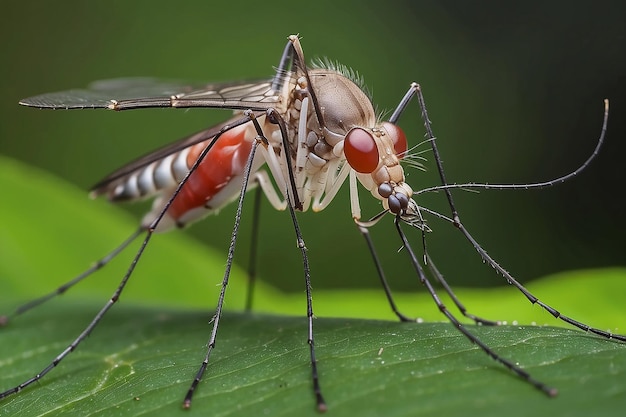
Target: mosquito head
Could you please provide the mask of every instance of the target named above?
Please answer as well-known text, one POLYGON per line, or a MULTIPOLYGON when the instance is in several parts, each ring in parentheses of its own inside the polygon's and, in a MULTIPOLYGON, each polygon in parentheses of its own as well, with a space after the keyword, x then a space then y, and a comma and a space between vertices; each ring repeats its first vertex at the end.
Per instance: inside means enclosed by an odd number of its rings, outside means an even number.
POLYGON ((384 122, 378 128, 368 129, 358 127, 352 129, 346 134, 343 144, 345 157, 348 163, 357 173, 357 177, 360 181, 377 199, 381 200, 384 208, 394 214, 404 217, 416 214, 416 205, 412 198, 413 190, 405 181, 404 171, 399 160, 405 155, 407 148, 407 141, 404 132, 397 126, 388 122, 384 122))
MULTIPOLYGON (((417 212, 417 206, 412 199, 413 191, 405 181, 404 171, 399 161, 407 154, 407 140, 403 131, 393 123, 388 122, 378 123, 374 108, 368 95, 348 76, 335 69, 326 69, 320 68, 309 71, 309 77, 315 94, 310 96, 317 102, 319 129, 322 134, 325 148, 331 149, 335 157, 344 157, 349 166, 355 171, 358 179, 382 204, 385 210, 401 217, 412 218, 417 212)), ((307 90, 306 80, 303 76, 298 82, 302 91, 307 90)), ((327 160, 327 153, 319 151, 313 153, 327 160)))

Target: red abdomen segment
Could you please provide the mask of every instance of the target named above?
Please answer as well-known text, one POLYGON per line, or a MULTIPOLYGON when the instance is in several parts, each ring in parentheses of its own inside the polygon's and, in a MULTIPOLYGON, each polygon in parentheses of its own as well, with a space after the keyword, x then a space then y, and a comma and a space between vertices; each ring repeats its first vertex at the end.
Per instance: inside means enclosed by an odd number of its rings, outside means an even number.
MULTIPOLYGON (((212 205, 212 200, 218 196, 231 182, 236 177, 240 177, 243 171, 251 149, 252 141, 246 139, 247 126, 243 125, 234 128, 222 134, 197 167, 173 201, 167 212, 168 216, 178 223, 185 223, 193 219, 185 220, 186 215, 198 208, 216 209, 232 199, 230 195, 220 198, 212 205)), ((206 142, 190 146, 186 159, 188 168, 192 167, 206 146, 206 142)), ((237 184, 236 190, 241 185, 237 184)))
MULTIPOLYGON (((165 214, 156 226, 156 231, 164 231, 175 226, 181 227, 193 221, 198 220, 234 200, 240 192, 243 172, 256 134, 252 126, 245 124, 229 130, 216 139, 201 142, 164 157, 126 176, 123 181, 114 186, 110 199, 115 200, 129 200, 157 196, 150 211, 143 218, 142 227, 146 228, 155 227, 154 223, 180 183, 191 169, 203 151, 212 141, 216 141, 173 200, 165 214)), ((264 162, 263 158, 255 158, 251 171, 255 172, 264 162)))

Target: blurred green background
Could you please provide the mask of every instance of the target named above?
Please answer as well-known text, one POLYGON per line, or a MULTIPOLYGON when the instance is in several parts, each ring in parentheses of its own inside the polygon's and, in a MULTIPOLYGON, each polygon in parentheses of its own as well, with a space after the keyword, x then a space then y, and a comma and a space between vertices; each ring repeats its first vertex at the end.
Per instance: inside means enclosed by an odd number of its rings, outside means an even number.
MULTIPOLYGON (((211 110, 151 110, 120 113, 101 111, 38 111, 17 106, 19 98, 88 85, 89 81, 126 76, 149 76, 207 81, 270 77, 290 33, 300 33, 307 58, 329 57, 362 73, 379 109, 393 109, 413 80, 421 83, 450 182, 520 183, 548 180, 575 169, 593 150, 600 130, 603 98, 612 100, 606 147, 590 169, 574 181, 543 191, 456 193, 457 206, 468 229, 491 255, 523 282, 561 270, 626 265, 624 216, 626 60, 626 5, 622 2, 517 2, 413 1, 206 2, 113 1, 101 2, 45 2, 3 1, 0 30, 2 38, 0 153, 33 164, 86 190, 108 173, 141 154, 229 117, 227 112, 211 110)), ((346 186, 330 207, 320 214, 304 213, 300 218, 311 261, 314 288, 379 286, 364 244, 351 219, 346 186)), ((263 204, 259 272, 263 279, 287 291, 302 292, 301 261, 288 215, 263 204)), ((462 286, 487 286, 505 283, 483 264, 471 246, 449 225, 433 220, 428 242, 430 252, 450 282, 462 286)), ((394 289, 410 290, 419 287, 393 230, 391 218, 371 229, 394 289)), ((187 232, 226 253, 234 210, 231 206, 218 216, 193 225, 187 232)), ((415 103, 400 121, 414 144, 422 140, 422 123, 415 103)), ((431 164, 427 173, 410 169, 407 181, 417 190, 437 183, 435 168, 431 164)), ((236 262, 246 266, 251 211, 246 212, 236 262)), ((421 203, 447 213, 443 195, 430 195, 421 203)), ((365 204, 364 218, 377 212, 377 204, 365 204)), ((140 218, 146 206, 127 206, 140 218)), ((61 245, 81 245, 58 236, 61 245)), ((1 204, 11 204, 11 195, 3 195, 1 204)), ((410 236, 419 250, 419 235, 410 236)))

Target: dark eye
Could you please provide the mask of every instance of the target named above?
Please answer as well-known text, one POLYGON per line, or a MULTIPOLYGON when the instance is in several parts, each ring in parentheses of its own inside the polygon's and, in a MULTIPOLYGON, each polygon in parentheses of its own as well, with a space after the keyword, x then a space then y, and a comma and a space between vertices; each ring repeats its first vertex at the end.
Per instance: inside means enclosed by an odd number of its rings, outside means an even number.
POLYGON ((393 187, 387 182, 386 182, 379 185, 378 190, 379 194, 384 198, 388 198, 393 192, 393 187))
POLYGON ((372 173, 378 165, 379 161, 379 154, 377 145, 371 133, 361 128, 353 128, 346 136, 344 140, 344 153, 348 162, 353 169, 360 173, 372 173))
POLYGON ((389 210, 395 214, 400 214, 406 211, 409 201, 406 195, 399 193, 389 195, 388 200, 389 210))
POLYGON ((389 122, 384 122, 383 127, 392 140, 397 158, 402 159, 405 155, 408 148, 407 141, 406 137, 403 131, 400 127, 389 122))

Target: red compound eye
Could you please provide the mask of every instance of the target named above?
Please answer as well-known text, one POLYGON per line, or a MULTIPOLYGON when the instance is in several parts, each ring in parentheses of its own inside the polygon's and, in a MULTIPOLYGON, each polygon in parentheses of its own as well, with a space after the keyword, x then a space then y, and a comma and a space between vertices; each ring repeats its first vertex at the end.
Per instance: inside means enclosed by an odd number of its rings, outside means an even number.
POLYGON ((388 134, 392 140, 397 158, 401 159, 405 156, 408 148, 407 141, 406 137, 403 131, 400 127, 389 122, 384 122, 383 127, 388 134))
POLYGON ((360 173, 372 173, 378 165, 379 161, 379 154, 377 145, 371 133, 361 128, 353 128, 346 136, 344 140, 344 153, 349 164, 354 170, 360 173))

